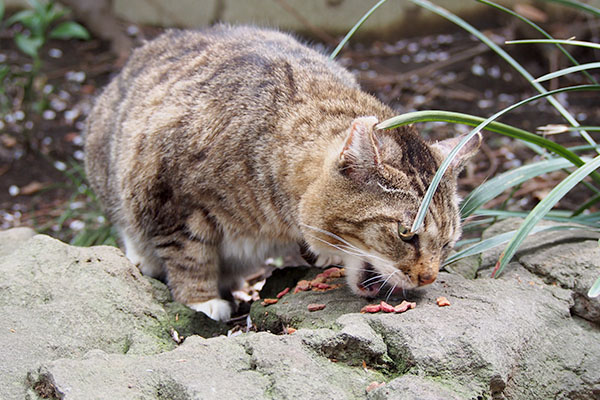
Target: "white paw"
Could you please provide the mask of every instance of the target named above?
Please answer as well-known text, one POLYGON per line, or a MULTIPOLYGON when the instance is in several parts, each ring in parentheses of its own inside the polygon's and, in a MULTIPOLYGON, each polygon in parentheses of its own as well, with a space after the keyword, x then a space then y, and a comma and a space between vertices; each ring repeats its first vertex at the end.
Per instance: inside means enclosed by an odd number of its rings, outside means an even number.
POLYGON ((322 254, 318 255, 317 259, 314 265, 318 267, 323 267, 331 265, 341 265, 343 261, 341 257, 337 255, 325 255, 322 254))
POLYGON ((204 302, 194 303, 187 304, 187 306, 196 311, 201 312, 205 314, 211 318, 218 321, 226 321, 230 319, 231 313, 231 306, 229 302, 225 300, 219 299, 212 299, 204 302))

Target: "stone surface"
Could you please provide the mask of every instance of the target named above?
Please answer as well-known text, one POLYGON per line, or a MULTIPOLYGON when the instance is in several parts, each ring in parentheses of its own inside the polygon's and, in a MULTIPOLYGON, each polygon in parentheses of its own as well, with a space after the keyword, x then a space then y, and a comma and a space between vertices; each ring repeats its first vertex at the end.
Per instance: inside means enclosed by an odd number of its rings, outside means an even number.
MULTIPOLYGON (((227 332, 228 326, 212 322, 171 301, 164 284, 142 277, 117 248, 74 248, 42 235, 27 239, 27 233, 16 248, 0 257, 0 317, 4 323, 0 335, 0 345, 3 349, 0 365, 0 398, 111 399, 184 399, 233 398, 270 399, 305 398, 350 399, 594 399, 600 397, 600 331, 598 324, 572 314, 578 275, 587 265, 569 264, 575 271, 558 273, 544 263, 544 254, 554 255, 550 244, 537 259, 537 247, 520 254, 499 279, 491 279, 481 272, 475 280, 442 271, 434 284, 422 289, 404 293, 404 298, 417 303, 417 307, 400 314, 360 314, 360 308, 371 301, 356 297, 344 286, 329 291, 291 293, 282 297, 277 304, 265 306, 254 302, 250 315, 259 329, 281 332, 289 327, 298 328, 294 334, 254 333, 203 338, 227 332), (171 338, 173 328, 186 338, 179 346, 171 338), (438 308, 436 297, 446 296, 452 305, 438 308), (326 304, 324 310, 309 312, 308 303, 326 304), (367 392, 367 387, 374 382, 386 384, 367 392), (560 279, 573 285, 552 284, 560 279)), ((279 291, 320 272, 314 269, 280 270, 265 284, 264 297, 273 297, 279 291)), ((556 252, 556 263, 566 264, 573 257, 564 250, 556 252)), ((0 249, 15 238, 14 232, 0 234, 0 249)), ((575 245, 582 241, 564 240, 556 246, 575 245)), ((576 247, 572 252, 587 254, 584 247, 576 247)), ((388 299, 394 306, 403 298, 388 299)))
POLYGON ((29 228, 25 227, 17 227, 19 228, 14 228, 4 231, 0 231, 0 257, 6 256, 13 252, 20 247, 24 243, 35 235, 35 231, 29 228))
MULTIPOLYGON (((485 279, 469 280, 455 274, 441 273, 437 282, 413 295, 418 307, 401 314, 356 314, 361 304, 352 306, 354 313, 338 316, 338 311, 328 305, 347 299, 348 293, 343 289, 322 293, 301 293, 287 296, 287 304, 266 306, 272 317, 301 326, 312 326, 315 333, 304 341, 326 356, 353 365, 360 365, 363 360, 389 377, 400 376, 374 392, 369 398, 388 399, 417 398, 417 392, 425 398, 491 398, 493 391, 503 392, 511 399, 534 398, 569 398, 568 394, 574 387, 590 399, 600 392, 600 371, 593 360, 600 359, 600 333, 597 327, 588 323, 576 323, 570 315, 571 297, 569 291, 535 280, 521 279, 529 273, 518 265, 511 265, 513 273, 499 280, 485 279), (311 300, 328 304, 318 317, 311 313, 295 320, 306 301, 306 295, 312 295, 311 300), (446 296, 452 304, 448 307, 438 307, 435 300, 438 296, 446 296), (551 345, 552 338, 564 338, 557 347, 551 345), (411 375, 420 376, 421 384, 411 380, 411 375), (393 388, 403 388, 400 393, 393 388)), ((253 308, 262 312, 265 307, 255 303, 253 308)))
MULTIPOLYGON (((600 233, 583 230, 567 230, 542 232, 528 237, 524 242, 514 258, 534 275, 543 279, 547 284, 556 285, 570 290, 573 298, 573 306, 571 311, 576 315, 596 323, 600 322, 600 298, 587 298, 587 293, 600 274, 600 233)), ((484 238, 500 233, 518 229, 523 220, 519 219, 509 219, 494 225, 484 232, 484 238)), ((494 266, 505 246, 500 246, 481 255, 481 268, 489 268, 494 266)), ((543 221, 540 225, 550 226, 559 224, 543 221)), ((489 275, 489 270, 482 273, 489 275)))
POLYGON ((23 384, 27 370, 37 367, 40 362, 63 357, 80 357, 89 350, 96 349, 117 353, 147 354, 160 352, 174 347, 174 343, 161 327, 161 321, 167 318, 166 312, 153 301, 150 286, 134 266, 127 262, 122 253, 116 248, 107 247, 88 249, 72 247, 46 236, 38 235, 26 241, 16 250, 2 258, 0 262, 0 312, 2 323, 0 331, 0 343, 3 350, 3 360, 0 366, 0 386, 6 398, 22 398, 23 384))

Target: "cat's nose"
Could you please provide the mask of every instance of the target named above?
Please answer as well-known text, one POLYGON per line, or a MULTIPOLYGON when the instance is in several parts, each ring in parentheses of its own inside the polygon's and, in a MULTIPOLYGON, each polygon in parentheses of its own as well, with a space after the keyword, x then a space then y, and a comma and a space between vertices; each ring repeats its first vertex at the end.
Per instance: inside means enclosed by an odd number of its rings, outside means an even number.
POLYGON ((421 286, 429 284, 435 281, 437 274, 433 274, 430 272, 423 272, 418 275, 418 280, 419 286, 421 286))

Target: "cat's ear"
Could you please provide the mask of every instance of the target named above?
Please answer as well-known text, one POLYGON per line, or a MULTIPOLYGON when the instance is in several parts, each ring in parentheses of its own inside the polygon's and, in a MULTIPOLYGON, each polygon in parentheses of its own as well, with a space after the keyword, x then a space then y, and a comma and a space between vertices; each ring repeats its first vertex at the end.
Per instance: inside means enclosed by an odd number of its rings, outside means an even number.
POLYGON ((342 174, 360 182, 366 182, 375 170, 379 169, 382 164, 379 145, 379 142, 374 132, 374 126, 379 122, 376 117, 371 116, 367 117, 360 117, 353 120, 351 127, 348 129, 344 143, 339 155, 339 169, 342 174))
MULTIPOLYGON (((477 135, 473 136, 459 151, 451 163, 449 168, 456 176, 461 171, 469 159, 473 157, 477 152, 480 146, 482 139, 481 133, 477 133, 477 135)), ((460 136, 458 137, 446 139, 433 144, 430 146, 442 156, 442 162, 453 149, 465 136, 460 136)))

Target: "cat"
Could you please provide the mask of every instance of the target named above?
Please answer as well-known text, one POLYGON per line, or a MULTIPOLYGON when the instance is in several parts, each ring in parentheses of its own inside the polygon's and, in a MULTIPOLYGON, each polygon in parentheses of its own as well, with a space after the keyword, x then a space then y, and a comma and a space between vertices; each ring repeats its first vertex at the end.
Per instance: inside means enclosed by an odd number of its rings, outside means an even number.
POLYGON ((86 170, 89 181, 123 240, 127 257, 145 274, 165 279, 175 299, 217 320, 227 320, 235 306, 231 294, 264 258, 301 246, 307 247, 321 265, 340 262, 345 265, 348 285, 358 296, 373 297, 382 289, 411 288, 434 282, 441 264, 461 233, 456 186, 458 172, 479 147, 480 136, 469 141, 458 154, 435 194, 421 230, 408 232, 421 200, 438 166, 461 137, 427 144, 411 125, 389 130, 375 130, 375 124, 395 115, 394 111, 361 89, 349 71, 284 32, 253 27, 220 25, 200 31, 169 30, 135 50, 125 66, 98 97, 87 120, 85 136, 86 170))

